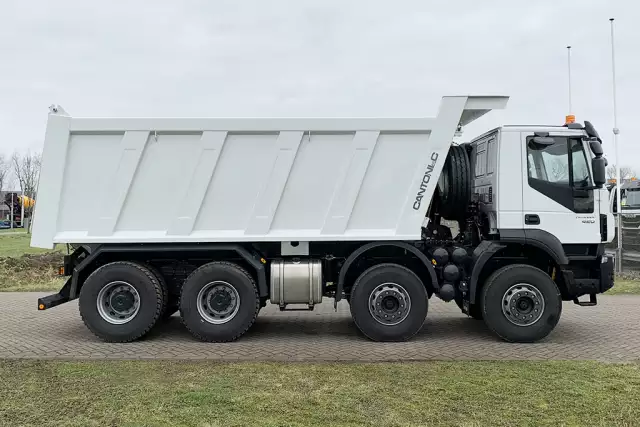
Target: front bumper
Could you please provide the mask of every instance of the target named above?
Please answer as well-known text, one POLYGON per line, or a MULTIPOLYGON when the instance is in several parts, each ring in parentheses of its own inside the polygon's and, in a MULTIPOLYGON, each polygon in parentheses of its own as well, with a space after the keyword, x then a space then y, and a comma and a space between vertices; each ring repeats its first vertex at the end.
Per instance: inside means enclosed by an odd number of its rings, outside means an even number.
POLYGON ((614 283, 614 277, 615 265, 613 256, 603 256, 601 265, 600 270, 600 286, 601 292, 605 292, 613 287, 614 283))
POLYGON ((569 299, 575 299, 584 295, 593 295, 605 292, 613 287, 614 283, 614 261, 613 256, 603 255, 597 259, 598 265, 592 271, 589 278, 576 278, 572 269, 563 269, 562 273, 567 290, 569 299))

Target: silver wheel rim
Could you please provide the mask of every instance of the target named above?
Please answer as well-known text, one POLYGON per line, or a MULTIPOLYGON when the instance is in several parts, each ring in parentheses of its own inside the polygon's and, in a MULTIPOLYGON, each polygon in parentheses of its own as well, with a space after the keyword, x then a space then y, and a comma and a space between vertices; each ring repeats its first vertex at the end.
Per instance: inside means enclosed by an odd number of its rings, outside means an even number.
POLYGON ((369 300, 369 311, 373 318, 378 322, 386 326, 391 326, 399 324, 407 318, 411 308, 411 300, 408 293, 405 288, 398 284, 389 282, 379 285, 370 293, 369 300))
POLYGON ((214 281, 206 285, 199 291, 197 299, 197 308, 200 315, 207 322, 213 324, 223 324, 228 322, 234 318, 239 311, 240 303, 240 297, 236 289, 232 285, 227 282, 221 281, 214 281))
POLYGON ((519 326, 529 326, 535 324, 541 318, 545 308, 545 303, 543 295, 538 288, 530 284, 524 283, 519 283, 510 287, 504 294, 502 300, 502 310, 505 317, 513 324, 519 326))
POLYGON ((97 306, 98 312, 102 319, 111 324, 118 325, 126 324, 136 316, 140 307, 140 298, 138 292, 130 283, 122 281, 115 281, 107 284, 99 291, 97 298, 97 306))

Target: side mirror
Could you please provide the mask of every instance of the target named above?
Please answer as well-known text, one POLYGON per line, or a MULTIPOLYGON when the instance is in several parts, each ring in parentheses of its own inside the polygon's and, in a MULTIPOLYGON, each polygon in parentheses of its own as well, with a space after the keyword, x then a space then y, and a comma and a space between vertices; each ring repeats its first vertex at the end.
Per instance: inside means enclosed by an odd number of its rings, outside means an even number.
POLYGON ((589 142, 590 144, 590 148, 593 153, 596 157, 599 157, 603 155, 603 151, 601 143, 595 138, 590 138, 589 142))
POLYGON ((594 157, 592 160, 592 165, 594 185, 598 188, 602 188, 605 183, 606 185, 606 160, 602 157, 594 157))

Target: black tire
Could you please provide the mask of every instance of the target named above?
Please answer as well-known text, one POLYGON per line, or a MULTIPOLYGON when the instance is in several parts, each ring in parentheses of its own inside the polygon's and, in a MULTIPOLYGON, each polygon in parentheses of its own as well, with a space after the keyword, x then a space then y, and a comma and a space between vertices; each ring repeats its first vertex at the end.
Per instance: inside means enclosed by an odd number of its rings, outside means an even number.
POLYGON ((496 271, 488 278, 483 287, 481 301, 483 318, 488 327, 497 335, 506 341, 524 343, 535 342, 547 336, 555 327, 560 319, 562 308, 562 300, 560 292, 557 286, 548 274, 533 266, 522 264, 515 264, 503 267, 496 271), (524 284, 533 286, 539 293, 542 298, 541 304, 530 306, 534 309, 544 303, 544 307, 539 315, 533 312, 529 315, 534 316, 535 323, 523 325, 514 324, 503 311, 506 294, 512 287, 524 284))
POLYGON ((466 150, 464 146, 455 146, 451 146, 438 183, 438 187, 440 198, 439 212, 442 217, 451 220, 460 220, 464 218, 471 196, 471 168, 469 158, 466 150))
POLYGON ((178 312, 180 308, 180 291, 184 282, 190 273, 196 270, 197 266, 184 262, 179 262, 169 267, 172 269, 171 286, 167 283, 167 307, 162 317, 163 320, 168 320, 172 318, 174 314, 178 312), (173 293, 177 291, 179 293, 173 293))
POLYGON ((420 331, 424 323, 428 309, 428 296, 424 285, 417 275, 406 267, 396 264, 385 263, 374 266, 368 269, 359 276, 352 288, 349 300, 351 313, 356 325, 363 334, 372 340, 389 342, 404 341, 408 340, 420 331), (401 286, 410 298, 410 311, 400 323, 393 325, 386 325, 377 320, 370 311, 369 302, 371 294, 381 285, 387 283, 393 283, 401 286))
MULTIPOLYGON (((474 319, 477 320, 483 320, 481 308, 479 304, 470 304, 469 316, 474 319)), ((462 299, 461 297, 455 297, 455 301, 457 305, 460 308, 461 312, 463 308, 462 299)))
POLYGON ((172 295, 169 291, 169 289, 165 279, 161 271, 157 268, 149 264, 144 264, 144 266, 150 270, 158 279, 162 287, 164 296, 164 303, 161 316, 160 315, 161 320, 169 320, 175 313, 179 311, 179 295, 172 295))
POLYGON ((180 313, 184 324, 194 337, 207 342, 225 342, 234 341, 242 335, 253 325, 260 309, 260 300, 256 283, 252 277, 246 270, 235 264, 227 262, 211 262, 200 267, 191 273, 184 283, 180 299, 180 313), (239 298, 239 306, 236 313, 226 323, 216 324, 210 322, 198 311, 198 296, 201 290, 214 281, 225 282, 235 290, 239 298))
MULTIPOLYGON (((141 264, 150 271, 157 279, 161 286, 163 294, 163 305, 162 309, 161 318, 165 318, 167 315, 168 308, 170 301, 170 296, 168 287, 165 279, 163 275, 160 270, 153 266, 149 264, 145 263, 146 264, 141 264)), ((174 310, 172 314, 176 312, 174 310)))
POLYGON ((140 338, 149 332, 156 323, 162 312, 164 305, 164 291, 158 278, 145 266, 133 262, 119 261, 107 264, 94 271, 86 280, 81 289, 79 299, 79 311, 85 325, 97 336, 107 342, 130 342, 140 338), (139 296, 139 310, 126 324, 113 324, 104 319, 98 310, 97 303, 99 292, 111 283, 118 281, 126 282, 135 289, 139 296))

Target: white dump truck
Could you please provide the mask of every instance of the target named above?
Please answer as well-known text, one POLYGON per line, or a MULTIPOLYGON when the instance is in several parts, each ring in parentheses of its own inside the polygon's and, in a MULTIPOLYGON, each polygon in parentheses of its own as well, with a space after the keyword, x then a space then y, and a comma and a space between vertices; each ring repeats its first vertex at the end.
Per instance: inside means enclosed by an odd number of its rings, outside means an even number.
POLYGON ((38 299, 40 311, 78 298, 81 318, 92 332, 108 342, 132 342, 149 332, 161 319, 178 311, 184 324, 195 337, 212 343, 236 340, 252 326, 261 308, 270 302, 282 309, 311 309, 327 297, 348 302, 356 326, 373 341, 407 341, 423 327, 431 296, 456 303, 464 314, 483 321, 495 334, 507 341, 532 342, 547 336, 559 321, 563 301, 595 306, 596 295, 613 287, 613 259, 604 254, 604 244, 614 238, 614 220, 610 212, 601 139, 590 123, 559 126, 502 126, 461 145, 451 143, 464 126, 493 109, 506 108, 508 97, 444 96, 436 118, 72 118, 59 106, 52 106, 46 132, 31 246, 51 249, 56 244, 69 244, 75 250, 65 257, 61 272, 69 278, 59 293, 38 299))

